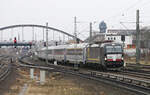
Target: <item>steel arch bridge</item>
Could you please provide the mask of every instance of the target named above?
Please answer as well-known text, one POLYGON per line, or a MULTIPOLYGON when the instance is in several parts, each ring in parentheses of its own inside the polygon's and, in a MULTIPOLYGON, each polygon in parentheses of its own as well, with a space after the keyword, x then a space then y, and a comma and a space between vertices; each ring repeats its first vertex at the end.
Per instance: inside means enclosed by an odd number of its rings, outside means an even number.
POLYGON ((62 30, 61 30, 51 27, 47 26, 49 27, 43 25, 29 24, 20 24, 18 25, 13 25, 2 27, 0 28, 0 32, 1 31, 13 28, 24 27, 32 27, 45 28, 59 32, 69 36, 70 37, 75 38, 79 41, 83 41, 77 37, 75 37, 75 36, 68 33, 62 30))

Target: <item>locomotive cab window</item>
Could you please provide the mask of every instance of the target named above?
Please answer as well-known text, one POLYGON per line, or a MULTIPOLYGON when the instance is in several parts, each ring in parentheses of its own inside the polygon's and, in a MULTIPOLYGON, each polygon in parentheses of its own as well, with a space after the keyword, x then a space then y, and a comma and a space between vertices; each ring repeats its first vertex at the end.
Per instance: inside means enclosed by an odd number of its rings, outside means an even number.
POLYGON ((107 53, 118 52, 122 52, 122 47, 120 46, 106 46, 106 51, 107 53))

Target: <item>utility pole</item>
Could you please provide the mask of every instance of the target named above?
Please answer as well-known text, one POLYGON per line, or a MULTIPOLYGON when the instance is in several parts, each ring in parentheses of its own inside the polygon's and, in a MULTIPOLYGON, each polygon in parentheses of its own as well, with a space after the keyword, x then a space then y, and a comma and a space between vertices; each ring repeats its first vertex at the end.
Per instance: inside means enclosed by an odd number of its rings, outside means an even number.
POLYGON ((11 30, 11 40, 13 40, 13 27, 11 30))
POLYGON ((89 43, 91 43, 91 42, 92 38, 91 40, 92 36, 92 23, 90 21, 90 26, 89 39, 89 43))
POLYGON ((37 36, 35 32, 35 43, 37 40, 37 36))
POLYGON ((43 43, 44 41, 44 27, 43 29, 43 43))
POLYGON ((76 53, 77 43, 77 24, 76 17, 74 17, 74 36, 75 46, 74 47, 75 59, 76 62, 74 64, 74 69, 77 70, 78 70, 77 55, 76 53))
POLYGON ((34 27, 32 27, 32 39, 34 42, 34 27))
MULTIPOLYGON (((48 23, 46 23, 46 50, 48 51, 48 23)), ((47 51, 46 54, 46 62, 48 65, 48 53, 47 51)))
POLYGON ((90 21, 90 25, 89 38, 89 53, 91 49, 92 36, 92 23, 90 21))
POLYGON ((75 38, 74 39, 76 43, 77 39, 76 40, 77 36, 77 32, 76 34, 77 30, 77 24, 76 17, 74 17, 74 34, 75 38))
POLYGON ((63 33, 63 45, 65 42, 65 35, 63 33))
POLYGON ((24 27, 22 27, 22 43, 24 40, 24 27))
POLYGON ((3 31, 1 31, 1 42, 3 42, 3 31))
POLYGON ((139 22, 139 10, 137 10, 136 13, 136 64, 140 64, 140 35, 139 22))
POLYGON ((20 35, 18 31, 18 41, 20 41, 20 35))
POLYGON ((54 41, 54 30, 53 32, 53 43, 54 41))

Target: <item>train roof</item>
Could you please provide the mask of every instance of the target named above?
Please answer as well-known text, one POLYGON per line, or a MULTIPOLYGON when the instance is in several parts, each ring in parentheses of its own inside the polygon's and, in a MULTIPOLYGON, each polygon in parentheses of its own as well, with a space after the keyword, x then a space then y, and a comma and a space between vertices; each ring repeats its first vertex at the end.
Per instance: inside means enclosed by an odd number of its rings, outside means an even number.
MULTIPOLYGON (((65 45, 51 46, 48 47, 48 51, 50 49, 69 49, 80 48, 84 48, 89 46, 89 43, 82 43, 78 44, 73 44, 65 45)), ((118 43, 103 43, 100 45, 100 47, 104 47, 106 45, 114 44, 117 45, 115 44, 121 45, 118 43)), ((91 47, 99 47, 99 44, 92 44, 91 47)), ((45 47, 40 50, 46 50, 46 47, 45 47)))
MULTIPOLYGON (((82 43, 78 44, 74 44, 64 45, 53 46, 49 46, 48 49, 65 49, 63 48, 67 49, 80 48, 84 48, 88 46, 90 44, 86 43, 82 43)), ((45 47, 40 50, 45 50, 47 48, 45 47)), ((94 46, 96 46, 95 44, 94 46)), ((93 46, 93 45, 92 44, 92 46, 93 46)))
MULTIPOLYGON (((89 44, 87 43, 83 43, 79 44, 75 44, 63 45, 53 46, 49 46, 48 49, 63 49, 66 48, 64 49, 75 48, 83 48, 87 45, 89 44)), ((45 50, 47 48, 45 47, 40 50, 45 50)))

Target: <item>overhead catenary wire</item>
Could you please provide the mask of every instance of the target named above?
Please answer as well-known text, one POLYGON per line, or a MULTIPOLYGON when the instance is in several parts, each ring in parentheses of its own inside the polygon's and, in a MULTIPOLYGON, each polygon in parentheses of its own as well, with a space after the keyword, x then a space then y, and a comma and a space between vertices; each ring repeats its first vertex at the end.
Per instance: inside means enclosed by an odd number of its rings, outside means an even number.
POLYGON ((147 6, 148 5, 150 5, 150 0, 146 0, 148 1, 146 2, 145 3, 141 5, 142 6, 138 8, 142 9, 140 8, 142 7, 143 8, 147 6))
POLYGON ((122 16, 125 12, 130 10, 136 6, 136 5, 140 3, 140 1, 141 1, 143 0, 138 0, 133 4, 131 5, 127 8, 123 9, 112 16, 109 17, 104 20, 107 20, 117 18, 118 16, 122 16), (123 11, 122 12, 122 10, 123 10, 123 11))
MULTIPOLYGON (((138 7, 146 3, 150 2, 150 1, 146 2, 143 1, 145 0, 137 0, 135 3, 131 4, 128 8, 122 9, 124 11, 121 11, 114 15, 109 17, 106 19, 105 20, 105 21, 110 22, 110 19, 113 19, 113 22, 115 19, 117 23, 118 21, 118 26, 120 22, 125 22, 120 20, 125 19, 123 20, 128 21, 128 19, 134 20, 135 22, 135 13, 134 12, 138 9, 140 9, 138 7), (130 18, 129 16, 130 14, 130 18)), ((142 22, 144 21, 139 21, 142 22)), ((112 23, 112 20, 111 21, 112 23)))

